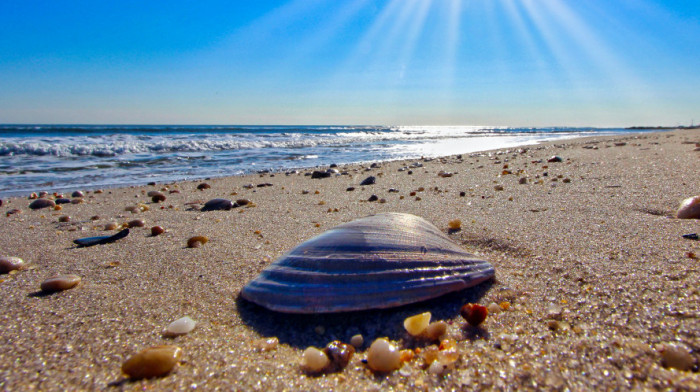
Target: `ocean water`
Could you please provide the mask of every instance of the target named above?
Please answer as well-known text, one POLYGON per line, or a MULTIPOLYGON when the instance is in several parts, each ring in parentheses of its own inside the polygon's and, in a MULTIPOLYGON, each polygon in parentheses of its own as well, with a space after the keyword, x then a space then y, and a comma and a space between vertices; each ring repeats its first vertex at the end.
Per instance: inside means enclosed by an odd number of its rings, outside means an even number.
POLYGON ((23 195, 40 190, 59 191, 140 184, 236 175, 264 170, 281 171, 327 165, 442 156, 534 144, 539 142, 580 136, 621 134, 640 130, 581 128, 503 128, 464 126, 402 126, 392 127, 370 126, 105 126, 81 125, 0 125, 0 196, 23 195))

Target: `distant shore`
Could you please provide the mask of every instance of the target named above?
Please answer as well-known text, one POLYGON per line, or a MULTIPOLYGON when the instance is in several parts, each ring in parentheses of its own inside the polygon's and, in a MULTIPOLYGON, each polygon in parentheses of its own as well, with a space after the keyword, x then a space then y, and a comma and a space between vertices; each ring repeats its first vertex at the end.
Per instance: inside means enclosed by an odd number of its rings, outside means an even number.
POLYGON ((313 179, 309 169, 293 174, 267 173, 88 191, 73 203, 62 204, 60 209, 29 209, 27 196, 2 198, 0 244, 4 256, 17 256, 29 263, 29 268, 0 276, 0 346, 0 390, 182 390, 196 387, 205 390, 345 390, 349 391, 463 389, 601 390, 694 389, 700 384, 700 343, 698 317, 700 313, 700 242, 682 236, 700 231, 698 221, 673 218, 682 199, 700 194, 698 169, 700 134, 695 128, 665 132, 586 137, 438 158, 383 162, 375 165, 339 165, 329 178, 313 179), (398 309, 334 315, 294 316, 269 311, 238 298, 241 288, 290 248, 342 223, 380 212, 403 212, 423 217, 447 234, 450 220, 461 219, 461 231, 448 234, 453 241, 494 265, 497 279, 474 289, 398 309), (385 336, 402 348, 426 348, 430 343, 409 338, 402 324, 405 317, 426 311, 449 324, 446 337, 456 341, 459 360, 440 375, 428 373, 419 353, 399 371, 374 375, 362 361, 371 342, 385 336), (184 350, 179 365, 166 377, 129 382, 120 371, 124 360, 145 347, 172 344, 184 350), (315 376, 305 374, 298 363, 307 346, 324 347, 333 340, 347 341, 361 333, 365 343, 343 371, 315 376), (141 219, 144 227, 133 227, 128 237, 103 245, 76 249, 72 240, 117 233, 103 228, 110 223, 122 224, 141 219), (489 316, 479 331, 467 328, 457 310, 468 301, 502 308, 489 316), (77 287, 51 295, 40 292, 40 282, 56 274, 76 274, 83 279, 77 287), (191 333, 175 338, 162 337, 165 326, 186 315, 199 323, 191 333), (202 204, 214 198, 246 199, 249 204, 226 211, 200 211, 202 204), (207 236, 208 242, 197 249, 186 246, 192 236, 207 236), (167 199, 155 203, 147 192, 160 191, 167 199), (165 228, 165 234, 151 236, 152 225, 165 228), (375 185, 359 185, 368 175, 376 177, 375 185), (274 336, 280 344, 265 343, 274 336))

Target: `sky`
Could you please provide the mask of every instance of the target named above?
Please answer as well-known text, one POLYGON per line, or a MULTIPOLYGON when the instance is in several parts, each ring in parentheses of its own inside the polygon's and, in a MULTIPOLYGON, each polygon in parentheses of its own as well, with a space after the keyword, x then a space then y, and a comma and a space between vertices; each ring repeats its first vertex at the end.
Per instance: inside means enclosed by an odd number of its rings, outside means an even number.
POLYGON ((158 1, 39 1, 25 0, 0 2, 0 123, 76 124, 429 125, 538 126, 582 126, 685 125, 700 121, 700 0, 424 0, 158 1))

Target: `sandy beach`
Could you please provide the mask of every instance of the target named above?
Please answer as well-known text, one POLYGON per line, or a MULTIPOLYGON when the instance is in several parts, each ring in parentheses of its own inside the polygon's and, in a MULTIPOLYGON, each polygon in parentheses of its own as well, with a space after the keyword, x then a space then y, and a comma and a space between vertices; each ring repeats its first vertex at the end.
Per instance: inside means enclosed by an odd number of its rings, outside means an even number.
POLYGON ((374 168, 358 165, 338 167, 344 174, 316 180, 302 172, 291 175, 273 173, 85 192, 84 203, 62 205, 62 209, 29 210, 27 197, 3 198, 0 256, 18 256, 30 265, 25 269, 0 276, 0 389, 9 391, 118 390, 461 390, 700 390, 700 242, 681 236, 700 232, 700 220, 673 218, 681 200, 700 194, 698 129, 646 134, 583 138, 439 159, 385 162, 374 168), (449 220, 461 219, 462 229, 448 237, 495 267, 496 279, 477 287, 436 299, 395 309, 335 315, 289 315, 272 312, 239 298, 240 289, 290 248, 336 225, 380 212, 403 212, 420 216, 447 233, 449 220), (427 373, 419 356, 394 373, 373 374, 363 362, 367 348, 374 339, 385 336, 402 348, 426 347, 429 343, 413 340, 402 327, 405 317, 426 311, 449 324, 447 337, 456 340, 461 359, 441 375, 427 373), (183 352, 179 365, 166 377, 130 381, 121 373, 122 362, 142 349, 163 344, 177 345, 183 352), (347 341, 361 333, 365 343, 343 371, 310 376, 299 365, 303 350, 309 346, 323 347, 333 340, 347 341), (129 236, 114 243, 83 248, 74 247, 74 239, 117 233, 103 230, 110 221, 119 224, 141 218, 146 226, 132 228, 129 236), (458 309, 467 302, 504 304, 505 311, 489 315, 478 334, 465 326, 458 309), (57 274, 76 274, 83 279, 77 287, 46 296, 39 289, 42 280, 57 274), (199 211, 199 207, 214 198, 248 199, 252 204, 227 211, 199 211), (186 315, 199 323, 191 333, 175 338, 162 337, 167 325, 186 315), (187 238, 200 235, 210 240, 200 248, 187 248, 187 238), (154 204, 147 192, 160 189, 168 199, 154 204), (678 370, 667 363, 677 356, 690 370, 678 370), (377 184, 360 187, 361 180, 375 175, 377 184), (152 237, 150 228, 158 224, 168 231, 152 237), (146 210, 133 213, 124 209, 141 204, 146 210), (278 338, 278 346, 264 344, 270 337, 278 338), (367 201, 373 194, 386 202, 367 201), (441 171, 454 173, 450 178, 437 175, 441 171), (197 190, 204 181, 212 187, 197 190), (562 162, 547 162, 556 155, 562 162))

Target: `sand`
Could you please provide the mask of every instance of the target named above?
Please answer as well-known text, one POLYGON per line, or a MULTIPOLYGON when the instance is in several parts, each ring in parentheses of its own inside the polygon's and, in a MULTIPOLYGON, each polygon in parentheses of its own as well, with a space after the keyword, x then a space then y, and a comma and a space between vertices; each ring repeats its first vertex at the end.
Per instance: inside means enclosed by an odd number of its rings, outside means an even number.
POLYGON ((699 152, 695 151, 700 134, 696 129, 660 133, 575 139, 520 148, 438 159, 382 163, 378 169, 358 165, 338 168, 350 174, 320 179, 282 173, 211 179, 207 190, 197 191, 197 181, 86 192, 85 203, 64 205, 62 211, 29 210, 27 197, 3 199, 0 244, 3 256, 19 256, 32 265, 29 269, 0 276, 0 389, 7 390, 281 390, 430 390, 441 389, 552 390, 631 390, 673 388, 691 390, 700 388, 700 259, 700 243, 681 235, 700 232, 700 221, 672 218, 681 200, 700 193, 699 152), (295 316, 274 313, 238 298, 241 288, 271 262, 297 244, 339 224, 371 214, 392 211, 419 215, 446 232, 450 219, 462 219, 462 231, 448 235, 467 250, 494 263, 496 280, 459 293, 398 309, 323 316, 295 316), (426 372, 417 358, 399 372, 374 376, 361 361, 370 342, 384 335, 403 347, 427 346, 408 337, 401 324, 405 317, 425 311, 449 323, 448 336, 457 340, 461 356, 455 367, 438 376, 426 372), (310 377, 299 366, 301 352, 309 345, 322 347, 336 338, 347 342, 356 333, 364 334, 365 346, 342 372, 310 377), (181 364, 167 377, 129 382, 121 373, 121 363, 142 348, 171 343, 183 349, 181 364), (108 221, 120 223, 143 218, 146 228, 134 228, 128 237, 115 243, 85 248, 73 247, 73 239, 112 233, 101 230, 108 221), (466 328, 457 310, 466 302, 511 304, 509 310, 489 316, 479 332, 466 328), (42 296, 39 283, 56 273, 81 275, 81 285, 63 292, 42 296), (202 213, 188 203, 220 198, 248 198, 255 206, 202 213), (662 347, 672 343, 691 353, 694 368, 685 372, 665 366, 662 347), (174 338, 163 338, 164 327, 185 315, 199 322, 190 334, 174 338), (167 201, 154 205, 145 192, 166 188, 167 201), (206 235, 210 241, 200 248, 186 248, 188 237, 206 235), (278 337, 280 344, 270 351, 260 350, 268 337, 278 337), (133 214, 124 209, 142 202, 150 210, 133 214), (162 225, 168 232, 156 237, 150 236, 150 226, 162 225), (362 187, 358 184, 369 175, 377 176, 377 184, 362 187), (410 173, 398 170, 415 162, 424 164, 410 173), (451 178, 438 177, 441 170, 455 173, 451 178), (366 201, 374 193, 386 203, 366 201), (24 212, 5 217, 5 212, 17 208, 24 212), (70 215, 70 223, 58 223, 61 215, 70 215), (418 199, 408 194, 423 186, 418 199), (547 163, 556 154, 563 162, 547 163))

